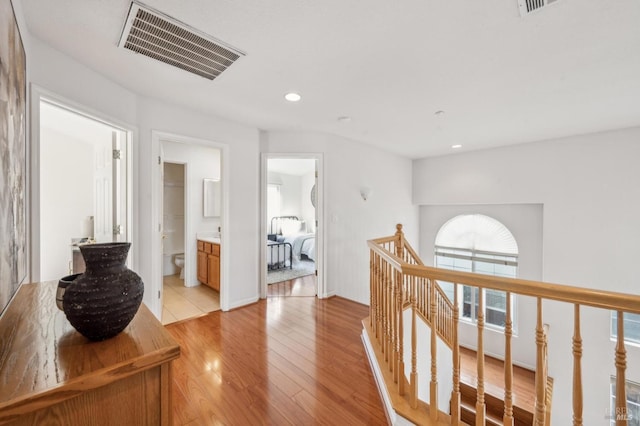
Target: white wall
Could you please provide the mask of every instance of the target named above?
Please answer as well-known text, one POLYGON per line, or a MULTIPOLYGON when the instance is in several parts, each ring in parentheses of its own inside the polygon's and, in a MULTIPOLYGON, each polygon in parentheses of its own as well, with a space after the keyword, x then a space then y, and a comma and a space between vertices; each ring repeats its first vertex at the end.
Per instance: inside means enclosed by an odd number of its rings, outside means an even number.
POLYGON ((301 180, 300 176, 291 175, 282 173, 272 172, 273 175, 281 182, 280 189, 281 202, 280 211, 280 216, 291 215, 301 217, 301 200, 300 196, 301 188, 301 180))
MULTIPOLYGON (((139 213, 141 218, 146 218, 139 225, 141 253, 151 253, 153 246, 160 247, 159 234, 152 218, 157 210, 154 204, 155 196, 151 178, 157 173, 157 159, 160 154, 159 145, 152 142, 152 130, 198 139, 206 146, 208 140, 216 148, 219 143, 228 147, 228 176, 224 171, 224 152, 222 160, 223 185, 229 185, 228 197, 229 229, 225 230, 228 240, 223 240, 221 263, 228 265, 228 289, 222 289, 221 303, 224 307, 226 297, 229 309, 259 300, 258 260, 259 216, 259 149, 258 130, 219 118, 140 96, 138 100, 139 152, 138 166, 140 177, 138 184, 139 194, 139 213), (224 184, 225 176, 229 177, 229 181, 224 184)), ((147 278, 155 274, 152 257, 148 255, 140 258, 139 271, 147 278)))
MULTIPOLYGON (((311 190, 315 182, 315 171, 313 171, 301 176, 285 174, 286 173, 268 172, 269 179, 280 184, 281 202, 281 215, 293 215, 299 217, 305 224, 307 231, 312 233, 315 229, 315 207, 312 205, 310 196, 311 190)), ((268 224, 270 227, 270 218, 268 218, 268 224)))
POLYGON ((261 138, 261 152, 266 153, 324 153, 324 171, 320 170, 320 176, 324 179, 325 191, 324 197, 325 218, 324 231, 326 252, 325 263, 326 267, 325 284, 329 295, 334 294, 365 304, 369 304, 369 255, 366 240, 395 234, 395 223, 404 223, 407 237, 418 246, 417 208, 411 204, 411 161, 378 149, 336 136, 282 131, 278 132, 263 132, 261 138), (363 185, 373 189, 372 195, 366 203, 360 196, 360 189, 363 185))
POLYGON ((183 248, 187 267, 185 277, 185 286, 190 287, 199 285, 197 278, 197 244, 196 233, 214 233, 220 225, 220 217, 204 217, 203 178, 221 179, 220 149, 167 141, 162 141, 164 161, 183 164, 186 169, 186 179, 184 183, 184 192, 187 202, 187 209, 184 213, 187 226, 187 232, 184 236, 183 248))
MULTIPOLYGON (((413 171, 413 201, 420 205, 491 204, 530 203, 543 204, 543 281, 553 282, 637 294, 640 270, 634 266, 640 256, 640 227, 637 223, 640 212, 640 199, 638 191, 640 172, 637 162, 640 157, 640 127, 483 151, 416 160, 413 171)), ((594 424, 604 423, 609 404, 609 376, 614 374, 614 344, 609 339, 609 312, 584 308, 582 325, 584 348, 583 359, 585 411, 584 418, 593 420, 594 424)), ((571 410, 560 407, 571 407, 572 360, 571 351, 572 321, 572 306, 564 304, 544 302, 545 321, 550 324, 549 349, 549 369, 554 381, 553 421, 557 424, 571 424, 571 410)), ((640 348, 628 346, 627 379, 640 381, 640 348)))
POLYGON ((42 235, 40 249, 42 261, 40 272, 42 280, 56 280, 69 274, 72 255, 70 243, 72 238, 87 237, 83 233, 83 227, 88 217, 94 215, 94 148, 90 142, 71 138, 52 129, 42 129, 41 136, 41 189, 42 193, 41 206, 48 214, 41 216, 42 235))

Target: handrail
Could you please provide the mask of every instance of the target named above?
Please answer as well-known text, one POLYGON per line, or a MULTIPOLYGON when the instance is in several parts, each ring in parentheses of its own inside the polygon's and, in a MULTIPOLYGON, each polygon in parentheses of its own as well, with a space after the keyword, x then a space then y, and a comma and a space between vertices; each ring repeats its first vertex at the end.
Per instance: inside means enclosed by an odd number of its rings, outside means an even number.
POLYGON ((401 266, 403 273, 425 278, 470 285, 476 287, 498 290, 529 296, 610 310, 621 311, 640 314, 640 296, 601 290, 583 288, 572 286, 529 280, 499 277, 488 275, 448 270, 426 266, 405 264, 401 266))
POLYGON ((621 310, 632 313, 640 314, 640 296, 620 293, 597 289, 591 289, 573 286, 530 280, 511 278, 506 278, 489 275, 449 270, 422 265, 413 265, 408 263, 378 246, 377 241, 390 242, 394 237, 367 241, 369 248, 378 254, 396 270, 400 270, 403 274, 453 283, 471 285, 477 287, 515 293, 521 295, 536 297, 615 311, 621 310))

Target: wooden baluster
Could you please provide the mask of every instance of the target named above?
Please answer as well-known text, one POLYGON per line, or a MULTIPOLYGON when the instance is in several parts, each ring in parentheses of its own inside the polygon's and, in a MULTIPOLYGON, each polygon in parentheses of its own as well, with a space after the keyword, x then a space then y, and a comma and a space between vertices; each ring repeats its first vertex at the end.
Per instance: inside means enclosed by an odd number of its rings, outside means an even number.
POLYGON ((582 426, 583 424, 582 414, 583 410, 583 401, 582 378, 581 368, 582 344, 580 325, 580 305, 576 304, 574 306, 574 328, 573 343, 572 347, 574 359, 573 368, 573 426, 582 426))
POLYGON ((454 283, 453 318, 453 379, 453 386, 451 400, 451 414, 452 424, 456 426, 460 425, 460 358, 458 334, 459 308, 458 307, 458 285, 454 283))
POLYGON ((384 351, 384 334, 385 330, 384 313, 384 296, 385 270, 386 266, 384 262, 381 257, 380 263, 379 284, 379 307, 380 311, 379 334, 379 345, 383 353, 384 351))
POLYGON ((404 286, 404 275, 401 275, 402 283, 400 287, 400 291, 397 297, 397 302, 399 315, 398 328, 398 364, 397 368, 399 377, 398 380, 398 392, 401 397, 405 394, 405 377, 404 354, 404 349, 403 344, 404 338, 403 311, 405 287, 404 286))
POLYGON ((535 382, 536 394, 534 418, 534 425, 539 426, 543 426, 545 417, 546 389, 546 382, 545 367, 546 363, 545 356, 545 340, 543 327, 542 310, 542 299, 537 297, 537 316, 536 333, 535 331, 537 348, 536 357, 536 369, 535 382))
POLYGON ((391 284, 391 279, 392 269, 391 265, 387 264, 386 267, 385 292, 385 324, 386 322, 385 331, 385 347, 384 351, 385 355, 385 362, 389 363, 390 359, 391 334, 390 307, 391 302, 390 298, 391 284))
POLYGON ((438 316, 437 311, 438 308, 436 298, 435 281, 429 280, 430 285, 431 313, 431 339, 430 343, 431 355, 431 370, 430 393, 430 417, 433 422, 436 422, 438 417, 438 407, 437 390, 438 386, 437 379, 437 319, 438 316))
POLYGON ((380 346, 382 335, 382 291, 383 287, 382 268, 382 260, 378 255, 377 268, 377 278, 376 282, 377 290, 376 288, 377 296, 377 301, 376 312, 377 319, 376 332, 376 336, 378 340, 378 345, 380 346))
POLYGON ((376 304, 375 299, 375 254, 372 249, 370 252, 370 312, 370 325, 371 329, 375 332, 375 325, 374 327, 375 319, 375 308, 376 304))
POLYGON ((478 300, 477 323, 478 340, 477 345, 477 373, 478 377, 477 390, 476 413, 476 426, 485 426, 486 410, 484 388, 484 344, 483 340, 484 318, 484 290, 478 287, 478 300))
POLYGON ((506 292, 506 316, 504 333, 505 339, 505 360, 504 364, 505 374, 505 384, 504 407, 503 424, 506 426, 514 426, 512 390, 513 382, 512 344, 511 340, 513 333, 512 317, 511 292, 506 292))
POLYGON ((397 336, 396 335, 396 325, 397 319, 395 306, 396 308, 396 287, 397 271, 391 267, 389 293, 390 325, 390 338, 389 342, 390 346, 389 351, 389 362, 388 366, 389 370, 392 374, 395 383, 397 383, 397 376, 394 370, 397 362, 396 343, 397 336))
POLYGON ((617 311, 617 341, 615 355, 616 377, 616 402, 615 413, 611 413, 616 416, 616 426, 628 426, 628 416, 626 392, 626 349, 624 343, 624 313, 621 311, 617 311))
POLYGON ((416 327, 417 305, 415 297, 411 300, 412 306, 412 317, 411 340, 411 362, 410 385, 410 404, 412 408, 417 408, 417 391, 418 393, 417 384, 417 331, 416 327))
POLYGON ((388 359, 387 354, 387 343, 388 323, 387 314, 388 316, 387 307, 387 284, 388 264, 383 260, 382 279, 382 310, 381 314, 382 318, 382 336, 381 349, 384 355, 385 363, 388 359))

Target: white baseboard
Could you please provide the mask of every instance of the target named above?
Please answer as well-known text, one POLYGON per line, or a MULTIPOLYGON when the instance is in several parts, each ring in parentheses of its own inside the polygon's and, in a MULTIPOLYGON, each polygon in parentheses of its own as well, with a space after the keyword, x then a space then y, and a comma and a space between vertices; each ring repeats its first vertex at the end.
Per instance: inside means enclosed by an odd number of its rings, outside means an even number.
POLYGON ((328 298, 333 297, 337 295, 336 291, 333 291, 329 292, 325 293, 325 295, 321 298, 328 298))
POLYGON ((248 305, 258 302, 261 299, 257 296, 249 298, 248 298, 234 302, 234 303, 230 304, 229 309, 230 310, 239 308, 248 305))
POLYGON ((366 329, 363 327, 361 338, 363 342, 365 349, 376 383, 380 396, 382 400, 387 419, 390 424, 394 426, 414 426, 414 424, 403 417, 397 414, 392 405, 390 397, 387 391, 381 371, 372 345, 366 329))

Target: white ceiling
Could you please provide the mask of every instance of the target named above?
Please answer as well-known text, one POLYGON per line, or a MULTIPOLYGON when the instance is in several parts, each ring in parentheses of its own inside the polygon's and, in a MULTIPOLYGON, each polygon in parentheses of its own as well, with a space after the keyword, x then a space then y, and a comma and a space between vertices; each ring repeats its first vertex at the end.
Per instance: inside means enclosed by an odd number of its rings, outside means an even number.
POLYGON ((413 158, 450 153, 452 144, 462 144, 464 151, 640 125, 640 0, 561 0, 521 19, 516 0, 400 0, 190 0, 146 0, 146 4, 248 53, 213 82, 116 47, 129 6, 130 0, 22 0, 29 33, 135 92, 249 124, 265 130, 290 129, 330 133, 367 143, 413 158), (298 91, 304 98, 297 104, 286 103, 282 96, 289 91, 298 91), (339 116, 353 117, 349 123, 337 122, 339 116))

